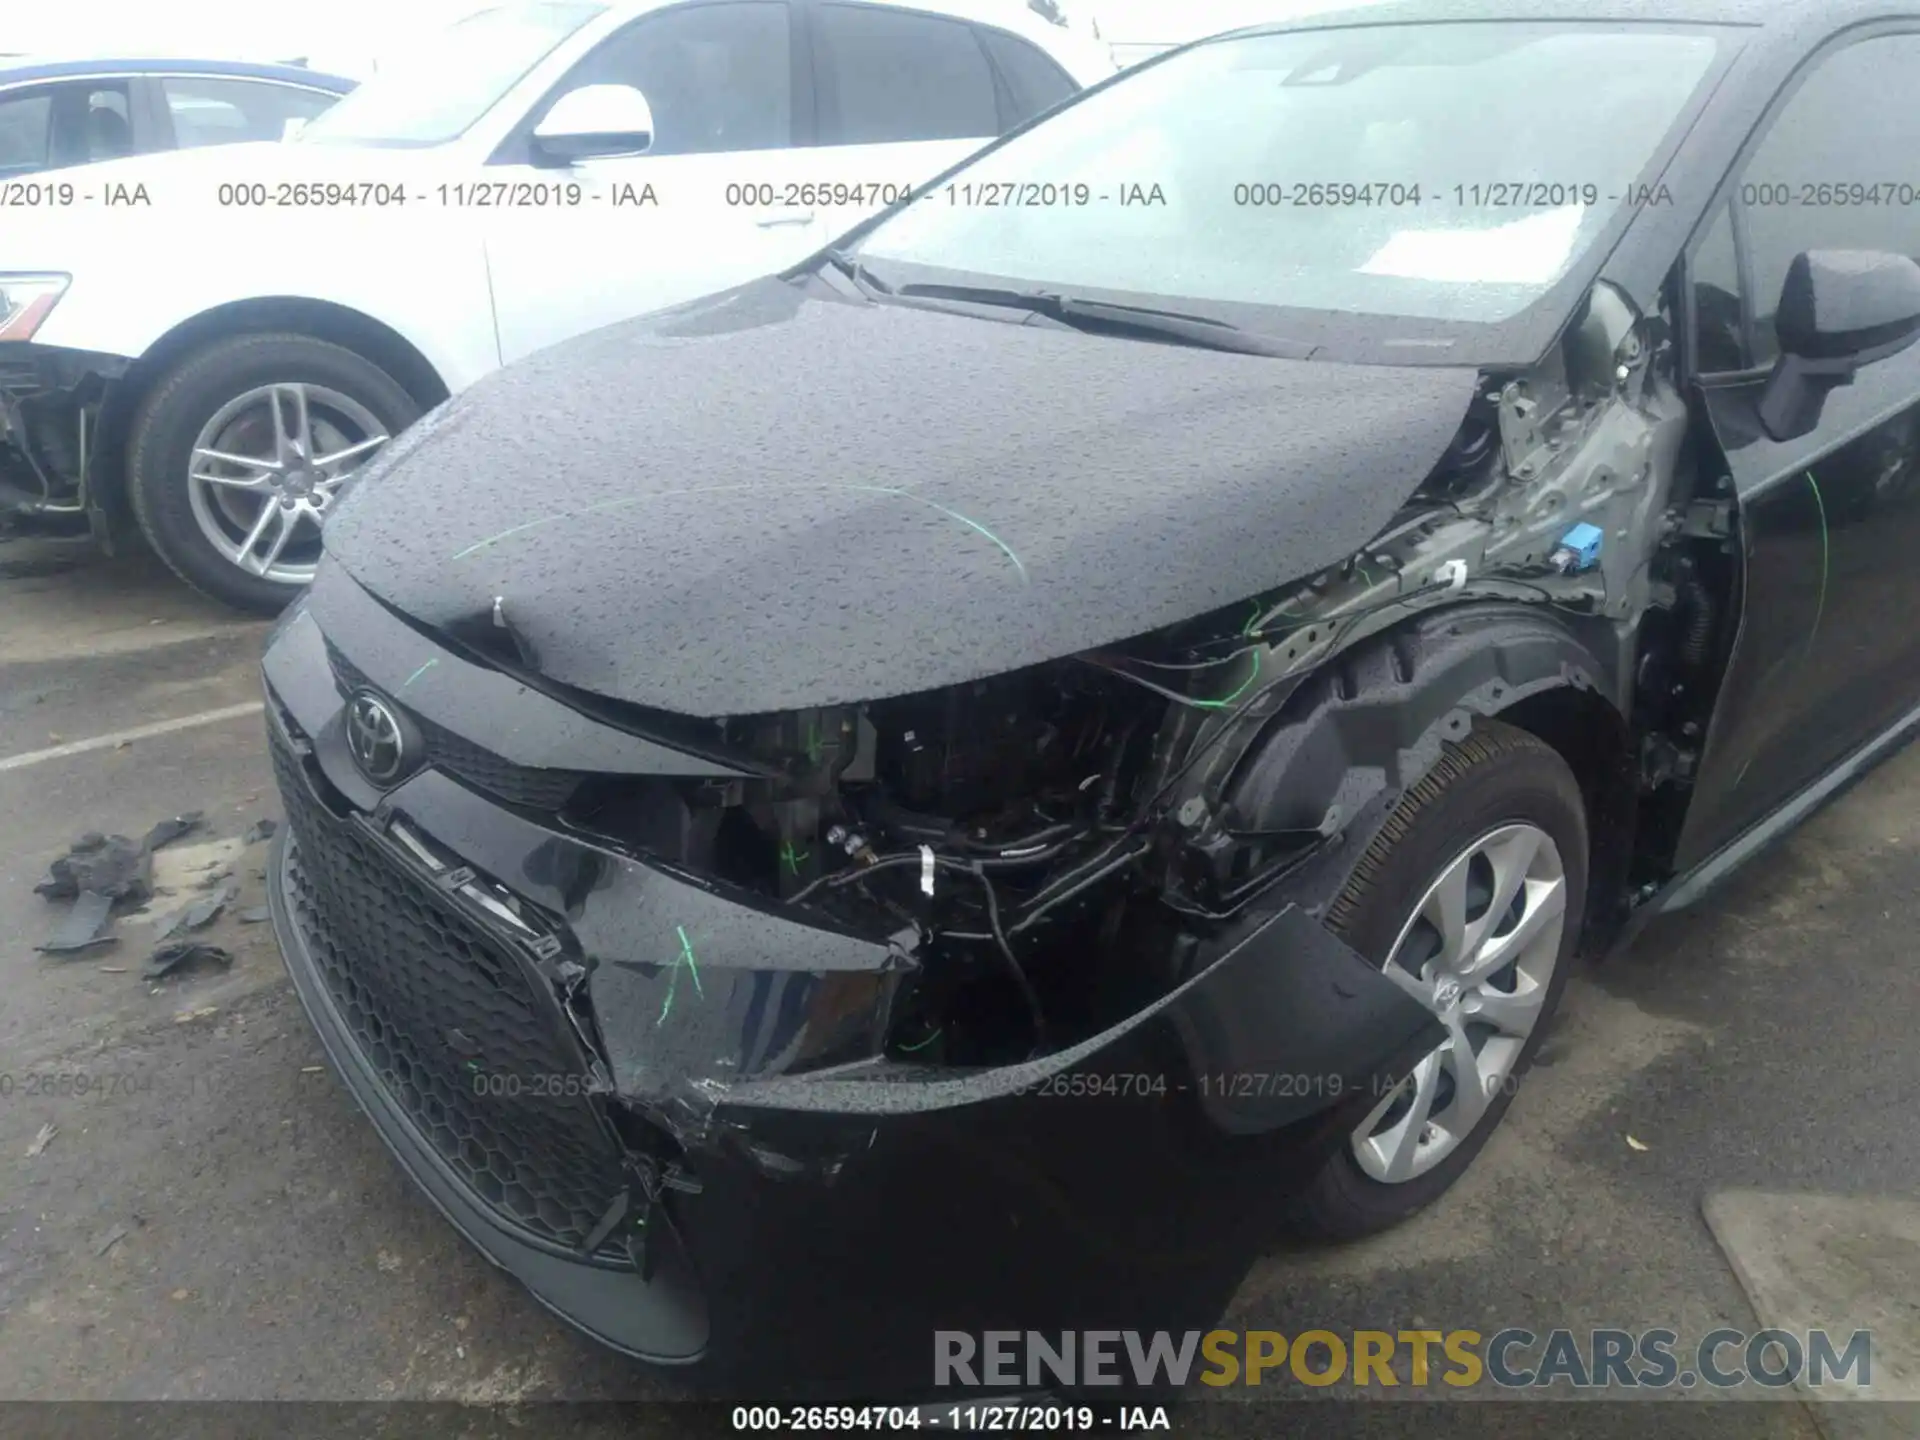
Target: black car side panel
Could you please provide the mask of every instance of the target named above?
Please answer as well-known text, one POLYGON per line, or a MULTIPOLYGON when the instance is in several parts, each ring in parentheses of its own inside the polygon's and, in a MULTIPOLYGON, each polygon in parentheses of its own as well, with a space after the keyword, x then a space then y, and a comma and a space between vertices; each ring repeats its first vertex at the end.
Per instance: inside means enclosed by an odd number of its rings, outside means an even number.
POLYGON ((1745 581, 1741 628, 1720 692, 1677 862, 1691 869, 1920 704, 1920 629, 1907 621, 1920 607, 1920 349, 1863 368, 1853 384, 1832 392, 1818 431, 1782 445, 1759 433, 1751 410, 1758 384, 1708 391, 1712 421, 1737 488, 1745 581))

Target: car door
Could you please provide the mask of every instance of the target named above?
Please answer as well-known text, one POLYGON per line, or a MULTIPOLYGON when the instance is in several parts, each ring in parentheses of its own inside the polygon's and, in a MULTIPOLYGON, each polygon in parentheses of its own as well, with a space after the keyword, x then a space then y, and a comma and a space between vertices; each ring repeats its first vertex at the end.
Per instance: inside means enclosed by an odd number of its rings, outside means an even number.
POLYGON ((166 134, 164 148, 190 148, 257 141, 278 141, 286 137, 290 124, 309 121, 335 103, 339 96, 325 91, 271 81, 225 76, 178 74, 159 77, 156 82, 162 103, 159 112, 166 134))
POLYGON ((1688 255, 1692 368, 1737 500, 1745 579, 1740 628, 1704 751, 1678 859, 1688 867, 1742 832, 1920 705, 1920 439, 1920 346, 1868 365, 1830 395, 1813 433, 1778 443, 1761 431, 1754 408, 1779 349, 1773 318, 1788 265, 1799 252, 1822 248, 1888 251, 1920 259, 1920 180, 1909 161, 1920 149, 1920 34, 1883 32, 1832 46, 1804 66, 1762 123, 1688 255))
POLYGON ((817 213, 830 235, 837 235, 871 215, 876 197, 889 204, 901 186, 912 187, 941 172, 1002 133, 1078 90, 1075 82, 1038 48, 1008 32, 946 16, 848 0, 816 0, 809 7, 820 141, 827 151, 839 151, 829 169, 851 183, 828 188, 817 213))
POLYGON ((483 221, 502 362, 584 331, 784 269, 818 247, 820 231, 811 214, 755 200, 782 198, 793 176, 796 150, 810 139, 810 85, 787 0, 699 0, 650 13, 603 41, 546 96, 486 171, 488 181, 505 182, 508 201, 525 196, 529 204, 490 208, 483 221), (538 166, 529 133, 556 100, 582 85, 630 85, 645 95, 654 115, 654 143, 645 154, 581 161, 563 169, 538 166))

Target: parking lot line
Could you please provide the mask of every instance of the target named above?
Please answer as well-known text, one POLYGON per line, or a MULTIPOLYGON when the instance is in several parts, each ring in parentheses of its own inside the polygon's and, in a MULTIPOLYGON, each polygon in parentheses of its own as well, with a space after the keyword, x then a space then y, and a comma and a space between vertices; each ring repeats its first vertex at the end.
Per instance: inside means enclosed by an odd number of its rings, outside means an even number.
POLYGON ((261 713, 264 702, 253 701, 140 726, 0 759, 0 774, 97 750, 113 748, 126 743, 261 713))

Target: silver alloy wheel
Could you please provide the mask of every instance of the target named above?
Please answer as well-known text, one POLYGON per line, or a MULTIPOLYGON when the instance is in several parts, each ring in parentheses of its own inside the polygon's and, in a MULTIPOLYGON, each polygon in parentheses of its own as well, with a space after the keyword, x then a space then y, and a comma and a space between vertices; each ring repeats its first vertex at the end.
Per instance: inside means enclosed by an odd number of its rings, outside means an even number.
POLYGON ((1522 823, 1503 826, 1474 841, 1445 865, 1400 932, 1382 973, 1433 1013, 1446 1028, 1449 1036, 1373 1108, 1352 1134, 1352 1149, 1362 1170, 1375 1181, 1395 1184, 1425 1174, 1469 1135, 1507 1082, 1539 1018, 1559 955, 1567 900, 1564 864, 1552 837, 1535 825, 1522 823))
POLYGON ((188 475, 190 507, 203 535, 223 557, 247 573, 292 587, 310 583, 318 560, 320 524, 343 480, 390 439, 381 422, 361 403, 331 388, 301 382, 260 385, 230 400, 202 427, 191 452, 188 475))

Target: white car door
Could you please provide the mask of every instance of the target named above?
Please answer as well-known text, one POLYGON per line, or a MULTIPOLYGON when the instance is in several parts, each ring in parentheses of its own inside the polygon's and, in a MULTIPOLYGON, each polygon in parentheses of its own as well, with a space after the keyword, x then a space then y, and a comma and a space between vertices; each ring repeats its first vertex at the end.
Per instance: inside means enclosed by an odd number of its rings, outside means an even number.
POLYGON ((817 249, 826 233, 812 206, 782 204, 809 165, 809 151, 794 149, 796 119, 810 82, 799 57, 798 18, 786 0, 702 0, 649 14, 612 35, 580 62, 546 98, 480 181, 490 279, 502 363, 579 333, 778 271, 817 249), (653 114, 653 143, 644 154, 584 160, 562 168, 536 164, 528 132, 560 96, 584 85, 629 85, 644 94, 653 114))

